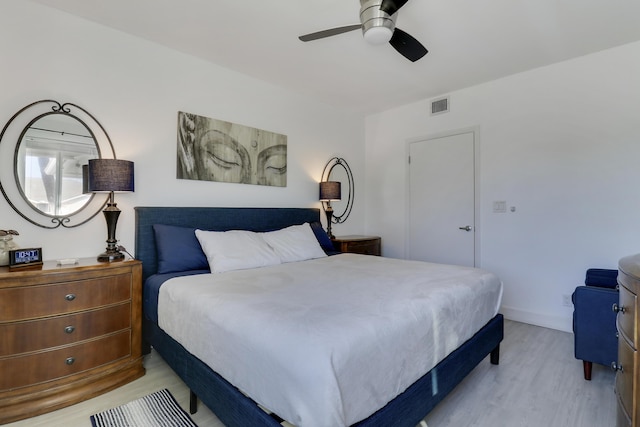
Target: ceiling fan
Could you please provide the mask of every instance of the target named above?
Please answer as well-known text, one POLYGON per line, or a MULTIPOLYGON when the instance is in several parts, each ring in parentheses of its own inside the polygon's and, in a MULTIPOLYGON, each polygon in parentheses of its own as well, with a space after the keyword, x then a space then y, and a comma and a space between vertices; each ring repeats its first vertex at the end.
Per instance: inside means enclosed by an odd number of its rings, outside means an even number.
POLYGON ((301 41, 306 42, 341 34, 358 29, 362 30, 365 40, 372 44, 382 44, 388 42, 403 56, 413 62, 418 60, 428 53, 427 49, 413 37, 395 26, 398 10, 406 4, 408 0, 361 0, 360 18, 361 24, 357 24, 329 29, 300 36, 301 41))

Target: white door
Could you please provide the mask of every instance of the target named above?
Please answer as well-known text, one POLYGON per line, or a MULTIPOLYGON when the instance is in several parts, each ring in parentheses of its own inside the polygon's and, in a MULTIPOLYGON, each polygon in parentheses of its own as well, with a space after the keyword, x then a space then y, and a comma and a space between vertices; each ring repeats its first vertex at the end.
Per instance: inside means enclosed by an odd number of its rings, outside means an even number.
POLYGON ((409 259, 469 266, 475 266, 475 156, 474 131, 469 131, 424 140, 409 144, 409 209, 407 251, 409 259))

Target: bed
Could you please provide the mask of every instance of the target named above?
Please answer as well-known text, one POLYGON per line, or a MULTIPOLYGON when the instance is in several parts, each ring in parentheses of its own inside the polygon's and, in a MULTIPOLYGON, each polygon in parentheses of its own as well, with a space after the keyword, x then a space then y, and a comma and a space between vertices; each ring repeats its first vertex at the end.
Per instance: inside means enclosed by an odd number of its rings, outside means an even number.
MULTIPOLYGON (((319 225, 320 213, 316 208, 260 208, 136 207, 136 258, 143 262, 144 300, 143 332, 146 343, 155 349, 201 401, 227 426, 282 426, 281 411, 272 412, 264 407, 263 396, 226 371, 216 368, 215 360, 205 363, 209 356, 203 355, 182 337, 175 337, 165 331, 170 329, 166 321, 163 328, 157 314, 166 311, 168 297, 161 294, 167 289, 198 288, 207 276, 223 277, 236 275, 235 280, 253 281, 244 270, 216 275, 203 266, 187 271, 166 273, 166 246, 175 245, 176 261, 188 263, 195 257, 203 255, 190 252, 191 248, 183 247, 181 238, 171 234, 157 234, 163 226, 170 230, 195 229, 216 231, 241 230, 263 233, 307 223, 319 225), (225 377, 242 384, 242 392, 225 377), (254 400, 250 396, 259 396, 254 400)), ((448 349, 432 368, 422 373, 389 401, 383 400, 361 420, 359 415, 346 416, 359 419, 352 426, 415 426, 476 366, 488 356, 492 364, 498 364, 500 343, 503 338, 503 318, 496 310, 484 324, 454 349, 448 349)), ((379 263, 399 263, 403 262, 349 254, 333 255, 319 236, 320 245, 331 256, 310 260, 260 268, 261 273, 271 272, 273 277, 293 274, 290 270, 302 270, 303 263, 318 272, 357 268, 361 263, 373 263, 365 269, 379 269, 378 276, 385 276, 386 267, 379 263)), ((333 425, 335 421, 319 420, 300 423, 304 425, 333 425)), ((239 313, 234 307, 236 300, 230 299, 222 306, 239 313)), ((279 391, 278 381, 269 380, 268 384, 274 392, 279 391)), ((229 340, 227 346, 215 345, 216 351, 228 347, 231 352, 235 345, 229 340)), ((349 394, 340 382, 336 382, 338 393, 349 394)), ((201 326, 199 321, 192 321, 188 329, 196 330, 201 326)), ((332 281, 351 274, 346 272, 330 276, 332 281)), ((347 371, 355 370, 357 364, 350 360, 347 371)), ((253 354, 269 354, 267 350, 247 352, 253 354)), ((451 266, 431 265, 445 271, 451 266)), ((358 402, 350 402, 348 406, 358 407, 358 402)), ((500 284, 497 306, 503 289, 500 284)), ((339 293, 341 287, 334 287, 332 292, 339 293)), ((293 306, 284 306, 287 312, 291 312, 293 306)), ((205 342, 211 339, 203 338, 193 342, 205 342)), ((427 359, 432 356, 426 353, 419 353, 427 359)), ((248 343, 238 342, 239 349, 248 343)), ((288 372, 280 372, 280 376, 285 377, 288 372)), ((269 313, 271 319, 278 314, 269 313)), ((248 317, 238 314, 238 319, 248 317)), ((243 361, 243 368, 250 364, 243 361)), ((348 411, 340 407, 336 411, 348 411)), ((361 356, 352 356, 361 361, 361 356)), ((404 264, 413 268, 415 264, 404 264)), ((277 305, 271 300, 270 306, 277 305)), ((225 312, 221 309, 212 312, 225 312)))

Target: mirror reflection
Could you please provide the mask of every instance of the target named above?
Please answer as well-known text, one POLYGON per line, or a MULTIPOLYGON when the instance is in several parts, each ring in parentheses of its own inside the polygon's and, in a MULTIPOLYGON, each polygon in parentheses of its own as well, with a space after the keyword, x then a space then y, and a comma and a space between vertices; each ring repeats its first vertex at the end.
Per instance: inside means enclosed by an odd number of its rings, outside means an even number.
POLYGON ((100 157, 96 141, 85 124, 75 117, 67 114, 51 113, 39 118, 30 124, 23 132, 16 151, 14 171, 17 183, 23 197, 32 207, 46 215, 55 216, 67 216, 79 211, 90 201, 91 194, 83 194, 82 183, 82 165, 87 164, 88 160, 100 157))
POLYGON ((327 180, 330 181, 336 181, 341 182, 342 194, 341 200, 337 200, 330 202, 333 208, 335 213, 339 214, 343 214, 346 210, 348 202, 350 189, 350 183, 347 174, 346 170, 342 167, 333 167, 329 172, 327 180))

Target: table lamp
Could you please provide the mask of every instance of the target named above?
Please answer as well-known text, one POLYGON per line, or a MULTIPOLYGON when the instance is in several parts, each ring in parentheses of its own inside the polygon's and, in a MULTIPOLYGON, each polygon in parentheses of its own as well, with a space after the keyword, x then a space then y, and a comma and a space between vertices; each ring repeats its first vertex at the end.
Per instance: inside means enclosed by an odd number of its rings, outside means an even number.
POLYGON ((331 230, 331 226, 333 213, 333 209, 331 206, 331 200, 341 200, 341 182, 337 181, 325 181, 319 183, 319 200, 326 203, 325 211, 327 219, 327 234, 332 240, 334 237, 331 230))
POLYGON ((118 209, 114 199, 114 192, 130 192, 134 191, 134 163, 130 161, 115 159, 90 159, 88 165, 88 191, 93 193, 100 192, 109 192, 109 199, 107 205, 103 212, 107 223, 108 235, 106 251, 98 256, 98 262, 109 262, 122 261, 125 257, 123 253, 117 249, 116 230, 117 221, 121 211, 118 209))

